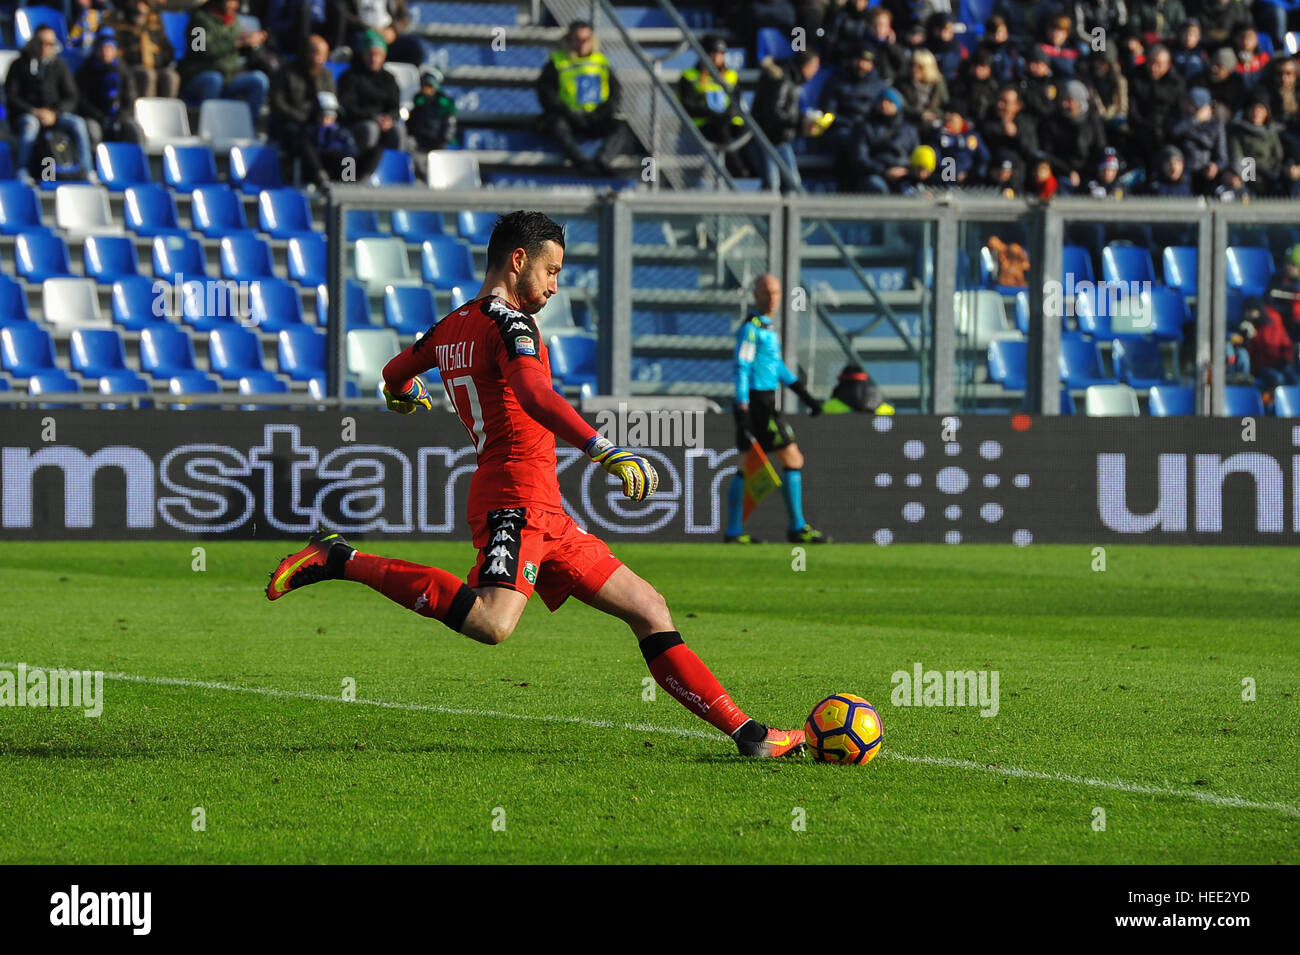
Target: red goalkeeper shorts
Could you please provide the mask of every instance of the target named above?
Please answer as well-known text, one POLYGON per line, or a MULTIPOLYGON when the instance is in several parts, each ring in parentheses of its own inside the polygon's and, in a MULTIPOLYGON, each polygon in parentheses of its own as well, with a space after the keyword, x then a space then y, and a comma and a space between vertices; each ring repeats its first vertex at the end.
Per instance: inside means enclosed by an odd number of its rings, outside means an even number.
POLYGON ((529 596, 535 589, 551 612, 557 610, 570 595, 588 603, 621 564, 602 539, 581 530, 567 514, 530 507, 496 509, 470 519, 474 545, 479 552, 478 560, 466 578, 469 587, 504 586, 529 596))

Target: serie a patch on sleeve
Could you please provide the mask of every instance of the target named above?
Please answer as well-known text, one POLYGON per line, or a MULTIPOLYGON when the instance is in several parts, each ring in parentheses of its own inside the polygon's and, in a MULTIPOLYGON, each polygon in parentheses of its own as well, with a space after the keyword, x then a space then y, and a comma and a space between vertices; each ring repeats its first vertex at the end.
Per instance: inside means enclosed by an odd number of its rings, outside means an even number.
POLYGON ((493 299, 485 307, 485 312, 495 322, 506 348, 508 359, 523 356, 538 357, 540 337, 536 323, 532 317, 510 307, 498 299, 493 299))

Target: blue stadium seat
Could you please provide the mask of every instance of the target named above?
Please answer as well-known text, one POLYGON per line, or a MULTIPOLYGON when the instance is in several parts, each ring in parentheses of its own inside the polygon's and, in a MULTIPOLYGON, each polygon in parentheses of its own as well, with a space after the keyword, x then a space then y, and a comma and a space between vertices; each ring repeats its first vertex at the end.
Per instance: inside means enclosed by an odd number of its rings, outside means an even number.
POLYGON ((308 381, 316 377, 324 377, 326 368, 326 335, 324 331, 303 326, 283 329, 278 333, 278 362, 280 371, 295 381, 308 381))
POLYGON ((1027 341, 1016 339, 995 339, 988 344, 988 363, 990 379, 1001 384, 1007 390, 1022 391, 1026 388, 1028 347, 1027 341))
POLYGON ((154 275, 174 283, 187 279, 198 279, 207 276, 206 259, 204 251, 198 240, 189 235, 168 234, 156 236, 152 244, 152 262, 154 275))
POLYGON ((163 314, 155 314, 155 303, 160 295, 166 295, 163 289, 155 290, 153 279, 144 276, 137 275, 122 277, 113 282, 111 298, 111 310, 114 323, 126 330, 139 331, 148 326, 167 321, 168 302, 164 299, 163 314))
POLYGON ((146 183, 127 187, 125 191, 123 206, 126 225, 128 229, 142 236, 181 235, 188 234, 179 225, 175 201, 168 189, 156 183, 146 183))
POLYGON ((1094 340, 1084 338, 1076 334, 1063 334, 1060 343, 1059 365, 1060 377, 1071 389, 1082 389, 1094 384, 1112 384, 1117 382, 1105 373, 1099 346, 1094 340))
POLYGON ((180 375, 197 372, 193 345, 190 335, 185 330, 169 324, 160 324, 154 327, 147 327, 140 332, 139 355, 141 369, 155 379, 170 378, 180 375))
POLYGON ((207 145, 179 146, 169 144, 164 147, 163 158, 163 176, 165 184, 173 189, 190 191, 199 186, 219 183, 214 154, 207 145))
POLYGON ((13 22, 16 45, 21 48, 29 42, 37 29, 48 26, 55 31, 59 43, 66 48, 68 43, 67 26, 62 11, 45 6, 33 5, 18 9, 14 14, 13 22))
POLYGON ((85 378, 95 378, 111 373, 128 371, 121 334, 116 329, 95 329, 77 328, 72 331, 69 348, 72 369, 85 378))
POLYGON ((1150 415, 1159 417, 1176 416, 1189 416, 1195 414, 1195 388, 1174 384, 1160 384, 1150 388, 1148 410, 1150 415))
POLYGON ((1075 294, 1075 315, 1080 331, 1096 339, 1108 339, 1112 337, 1109 293, 1107 284, 1093 287, 1095 291, 1083 290, 1075 294))
POLYGON ((1186 300, 1181 292, 1165 286, 1154 286, 1151 292, 1150 301, 1151 315, 1155 338, 1159 341, 1181 341, 1184 333, 1184 327, 1190 319, 1186 300))
POLYGON ((800 91, 800 107, 802 112, 806 112, 820 108, 822 94, 835 73, 835 69, 827 60, 823 60, 818 72, 810 79, 804 83, 800 91))
POLYGON ((187 280, 182 287, 181 304, 181 318, 184 323, 199 331, 209 331, 213 329, 228 327, 234 322, 243 320, 239 287, 235 282, 222 279, 204 279, 200 280, 187 280))
POLYGON ((113 192, 120 192, 132 185, 147 183, 151 181, 147 156, 142 146, 134 143, 120 142, 103 142, 96 147, 95 158, 97 173, 103 185, 113 192))
POLYGON ((49 333, 34 322, 15 324, 0 327, 0 365, 16 377, 26 377, 38 372, 56 369, 53 340, 49 333))
POLYGON ((0 142, 0 180, 13 180, 15 177, 15 171, 13 163, 13 155, 8 142, 0 142))
POLYGON ((1076 286, 1084 281, 1093 282, 1095 278, 1091 257, 1089 252, 1085 247, 1072 245, 1064 245, 1062 251, 1062 280, 1068 287, 1069 283, 1068 276, 1073 276, 1073 281, 1076 286))
POLYGON ((282 188, 279 155, 277 149, 271 146, 236 146, 231 149, 229 157, 229 177, 231 186, 245 194, 257 194, 264 190, 282 188))
POLYGON ((327 246, 325 236, 316 233, 291 236, 288 242, 287 259, 289 277, 303 286, 319 286, 327 283, 327 246))
POLYGON ((1060 397, 1061 399, 1059 414, 1063 416, 1069 416, 1077 414, 1077 410, 1073 395, 1069 388, 1062 388, 1060 397))
POLYGON ((1154 266, 1150 251, 1145 247, 1110 244, 1102 249, 1102 260, 1103 282, 1142 282, 1155 283, 1154 266))
POLYGON ((369 328, 375 326, 371 319, 368 297, 365 287, 361 282, 354 279, 345 279, 345 310, 344 315, 345 329, 350 330, 356 328, 369 328))
MULTIPOLYGON (((219 394, 222 390, 219 382, 207 374, 200 371, 190 371, 178 373, 168 379, 168 393, 177 396, 190 396, 208 394, 219 394)), ((211 406, 178 404, 171 406, 176 409, 217 407, 211 406)))
POLYGON ((1300 417, 1300 385, 1283 385, 1276 388, 1273 395, 1275 413, 1277 417, 1286 418, 1293 418, 1300 417))
MULTIPOLYGON (((127 370, 114 372, 98 377, 98 390, 100 394, 122 396, 152 394, 152 389, 148 381, 135 372, 127 370)), ((130 407, 127 405, 104 404, 99 407, 103 408, 130 407)))
POLYGON ((162 11, 160 15, 164 32, 173 48, 176 61, 182 59, 189 48, 188 35, 188 23, 190 15, 189 11, 162 11))
POLYGON ((220 262, 221 272, 224 277, 239 281, 248 281, 265 277, 274 277, 274 272, 270 246, 264 239, 254 234, 238 234, 222 238, 220 242, 220 262))
POLYGON ((457 218, 458 230, 461 237, 476 245, 487 245, 498 217, 495 213, 479 212, 459 212, 457 218))
POLYGON ((517 25, 517 6, 512 3, 488 2, 458 2, 453 0, 423 0, 423 2, 413 2, 408 5, 413 25, 460 24, 513 26, 517 25))
POLYGON ((304 325, 304 320, 299 287, 276 277, 263 277, 251 282, 249 288, 250 317, 255 326, 261 331, 271 332, 304 325))
POLYGON ((353 242, 361 238, 376 237, 384 237, 389 235, 381 229, 377 211, 372 209, 350 209, 345 212, 345 237, 347 242, 353 242))
POLYGON ((261 344, 256 334, 248 329, 235 325, 209 330, 209 365, 212 372, 227 380, 236 380, 251 372, 264 372, 261 344))
POLYGON ((1228 289, 1238 289, 1246 297, 1263 295, 1271 279, 1275 268, 1271 252, 1265 248, 1242 246, 1231 246, 1226 251, 1226 276, 1228 289))
POLYGON ((760 63, 769 56, 778 61, 791 59, 794 53, 792 46, 791 38, 779 29, 771 27, 759 28, 757 35, 757 58, 760 63))
POLYGON ((389 286, 385 288, 384 301, 385 320, 388 326, 394 328, 402 335, 423 333, 439 320, 433 289, 422 286, 389 286))
POLYGON ((1264 407, 1261 394, 1257 388, 1247 385, 1227 385, 1225 389, 1225 417, 1260 416, 1264 414, 1264 407))
POLYGON ((420 242, 427 238, 444 235, 445 227, 443 213, 430 210, 415 210, 399 209, 391 212, 391 229, 393 234, 403 237, 409 242, 420 242))
POLYGON ((79 384, 68 373, 58 369, 50 369, 36 372, 29 376, 27 386, 30 394, 35 395, 66 393, 78 393, 81 389, 79 384))
POLYGON ((67 246, 61 235, 42 229, 19 234, 15 242, 15 260, 17 273, 29 282, 38 283, 48 278, 73 276, 67 246))
POLYGON ((1159 343, 1150 339, 1116 338, 1112 345, 1112 358, 1118 379, 1136 389, 1148 388, 1170 382, 1165 372, 1163 357, 1159 343))
POLYGON ((1014 316, 1016 328, 1024 335, 1028 336, 1030 325, 1030 305, 1029 294, 1027 290, 1020 290, 1015 293, 1014 316))
MULTIPOLYGON (((308 393, 313 398, 320 399, 326 397, 326 379, 323 374, 310 379, 308 385, 308 393)), ((360 398, 360 390, 356 382, 350 379, 344 382, 344 393, 347 398, 360 398)))
POLYGON ((288 239, 296 235, 313 233, 311 212, 307 197, 293 187, 266 189, 260 193, 258 201, 259 228, 275 238, 288 239))
POLYGON ((421 268, 423 280, 432 283, 438 290, 446 290, 455 285, 470 285, 475 283, 473 257, 469 247, 450 236, 434 236, 424 240, 421 245, 421 268))
POLYGON ((378 165, 369 178, 369 184, 376 187, 387 186, 414 185, 416 181, 414 166, 411 154, 403 150, 385 149, 378 165))
POLYGON ((549 355, 553 374, 565 384, 579 386, 585 383, 591 385, 593 389, 597 387, 596 338, 584 336, 566 336, 552 335, 548 342, 549 355))
POLYGON ((240 394, 247 395, 289 393, 289 385, 270 371, 261 371, 259 372, 251 372, 239 378, 237 387, 240 394))
POLYGON ((24 285, 8 275, 0 274, 0 325, 16 322, 24 322, 29 320, 28 304, 24 285))
POLYGON ((113 282, 120 277, 139 275, 139 263, 134 240, 125 236, 101 236, 91 235, 84 238, 83 253, 84 273, 100 282, 113 282))
POLYGON ((227 184, 217 183, 196 187, 191 194, 191 219, 194 230, 210 238, 219 238, 230 235, 254 233, 247 223, 242 200, 227 184))
POLYGON ((1165 248, 1162 254, 1162 263, 1164 284, 1169 287, 1175 289, 1184 295, 1196 295, 1198 280, 1198 254, 1195 246, 1170 246, 1165 248))
POLYGON ((0 234, 13 235, 42 228, 38 194, 35 188, 15 180, 0 181, 0 234))

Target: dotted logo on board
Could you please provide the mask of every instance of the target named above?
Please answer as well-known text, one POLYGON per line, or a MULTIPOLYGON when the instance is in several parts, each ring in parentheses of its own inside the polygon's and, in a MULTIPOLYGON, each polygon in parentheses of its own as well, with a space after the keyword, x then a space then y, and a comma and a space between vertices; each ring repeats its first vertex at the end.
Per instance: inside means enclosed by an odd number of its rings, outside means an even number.
MULTIPOLYGON (((878 545, 889 545, 908 525, 920 525, 927 531, 942 531, 942 539, 949 544, 961 544, 964 535, 957 525, 975 520, 1006 534, 1004 538, 1021 547, 1033 542, 1033 531, 1017 525, 1006 515, 1017 491, 1031 487, 1030 474, 1009 471, 1001 462, 1004 448, 1001 442, 987 438, 974 447, 964 446, 960 440, 946 442, 937 436, 933 442, 911 437, 903 441, 901 449, 874 448, 876 461, 895 463, 895 470, 876 470, 873 486, 880 490, 890 489, 895 499, 903 501, 896 512, 901 523, 877 527, 872 536, 878 545), (934 490, 943 496, 936 503, 934 490)), ((893 432, 896 420, 890 416, 878 416, 873 419, 874 430, 883 435, 893 432)), ((961 418, 953 416, 944 419, 948 430, 960 437, 961 418)), ((1012 423, 1015 430, 1024 431, 1030 425, 1027 417, 1016 416, 1012 423)))

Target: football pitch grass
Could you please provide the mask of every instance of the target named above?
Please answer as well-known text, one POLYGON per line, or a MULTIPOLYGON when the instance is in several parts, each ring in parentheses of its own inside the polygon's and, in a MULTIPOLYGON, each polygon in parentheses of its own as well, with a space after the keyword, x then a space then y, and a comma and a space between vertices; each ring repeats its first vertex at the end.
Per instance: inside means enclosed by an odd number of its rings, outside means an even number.
MULTIPOLYGON (((681 633, 749 714, 784 728, 800 727, 812 704, 833 691, 858 693, 875 703, 884 723, 884 751, 867 767, 738 758, 732 744, 659 690, 651 695, 638 646, 623 625, 573 601, 551 616, 535 597, 511 640, 484 647, 400 608, 359 584, 327 582, 267 603, 266 574, 296 542, 204 542, 206 570, 194 571, 193 543, 7 543, 0 551, 5 589, 0 664, 104 670, 103 715, 91 719, 74 709, 0 707, 0 863, 488 862, 737 863, 1293 863, 1300 859, 1300 628, 1296 624, 1300 557, 1295 549, 1107 547, 1103 572, 1089 546, 833 546, 808 548, 806 571, 793 570, 790 546, 616 545, 616 554, 665 593, 681 633), (982 716, 978 706, 895 706, 892 674, 923 669, 998 672, 997 715, 982 716)), ((464 572, 474 556, 468 543, 365 542, 361 548, 464 572)))

